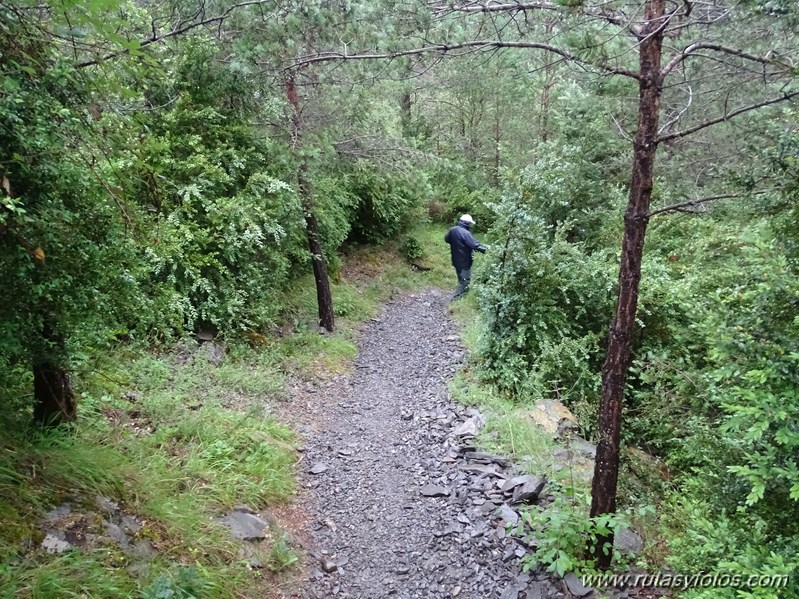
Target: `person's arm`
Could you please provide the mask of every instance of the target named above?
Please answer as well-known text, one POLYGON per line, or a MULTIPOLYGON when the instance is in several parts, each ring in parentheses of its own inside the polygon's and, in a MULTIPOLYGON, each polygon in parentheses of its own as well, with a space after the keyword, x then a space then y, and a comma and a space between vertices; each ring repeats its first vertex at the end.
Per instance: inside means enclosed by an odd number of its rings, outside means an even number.
POLYGON ((477 251, 481 253, 485 253, 487 248, 478 241, 468 230, 465 239, 468 247, 475 251, 477 251))
POLYGON ((451 230, 448 230, 444 237, 444 240, 447 244, 451 244, 451 241, 450 236, 451 230))

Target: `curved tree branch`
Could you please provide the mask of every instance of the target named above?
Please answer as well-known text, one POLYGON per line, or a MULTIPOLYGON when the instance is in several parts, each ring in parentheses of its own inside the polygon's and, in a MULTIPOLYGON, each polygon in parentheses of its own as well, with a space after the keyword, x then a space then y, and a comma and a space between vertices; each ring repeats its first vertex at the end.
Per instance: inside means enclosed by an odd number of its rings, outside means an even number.
POLYGON ((662 70, 662 77, 664 78, 670 74, 672 70, 682 62, 699 50, 711 50, 725 54, 738 57, 750 61, 766 65, 776 63, 770 56, 762 57, 750 54, 742 51, 717 44, 704 42, 697 42, 688 46, 671 59, 662 70))
MULTIPOLYGON (((220 23, 237 9, 249 6, 261 5, 273 2, 275 0, 247 0, 228 7, 225 11, 216 16, 204 19, 200 21, 186 23, 184 19, 175 29, 160 35, 156 35, 154 23, 152 36, 140 42, 139 49, 172 37, 180 35, 199 27, 215 23, 220 23)), ((131 53, 131 49, 123 49, 106 55, 101 58, 86 61, 76 64, 76 68, 83 68, 96 65, 111 59, 131 53)), ((200 14, 204 9, 204 3, 203 5, 196 14, 200 14)))
POLYGON ((767 190, 752 191, 746 194, 736 194, 732 193, 709 196, 676 204, 653 210, 648 213, 647 218, 659 214, 677 211, 688 211, 686 209, 702 205, 707 203, 725 199, 730 199, 765 194, 773 191, 767 190))
POLYGON ((684 137, 706 128, 731 119, 742 114, 771 105, 791 100, 799 95, 799 91, 790 91, 785 93, 781 96, 738 108, 729 112, 719 117, 696 125, 687 129, 670 134, 657 137, 656 143, 659 143, 684 137))
POLYGON ((575 62, 598 69, 606 73, 619 75, 639 80, 639 74, 629 70, 605 64, 592 62, 582 59, 566 50, 548 44, 533 42, 491 40, 470 40, 470 41, 452 44, 433 44, 423 47, 400 51, 383 53, 351 54, 344 52, 325 52, 300 58, 295 62, 294 66, 323 62, 357 60, 395 59, 402 57, 430 53, 446 53, 454 50, 469 49, 513 48, 522 49, 538 49, 558 55, 568 61, 575 62))

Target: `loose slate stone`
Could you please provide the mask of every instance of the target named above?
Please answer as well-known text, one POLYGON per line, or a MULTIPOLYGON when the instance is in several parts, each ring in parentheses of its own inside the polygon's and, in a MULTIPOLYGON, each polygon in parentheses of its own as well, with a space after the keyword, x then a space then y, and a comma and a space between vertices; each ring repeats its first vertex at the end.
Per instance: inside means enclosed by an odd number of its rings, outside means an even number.
POLYGON ((593 591, 593 588, 585 585, 583 583, 574 573, 569 572, 564 577, 564 583, 571 594, 577 597, 584 597, 593 591))
POLYGON ((536 500, 546 485, 546 480, 542 478, 533 477, 520 487, 517 487, 514 491, 512 503, 527 503, 536 500))
POLYGON ((639 535, 629 528, 625 528, 618 531, 614 536, 614 547, 624 553, 640 554, 643 551, 644 545, 643 539, 639 535))
POLYGON ((506 458, 492 454, 474 451, 469 451, 464 454, 465 458, 470 461, 474 461, 482 463, 493 463, 503 467, 508 467, 510 464, 510 460, 506 458))
POLYGON ((41 547, 49 553, 59 554, 69 550, 73 547, 65 540, 59 538, 53 534, 47 534, 41 544, 41 547))
POLYGON ((518 595, 518 591, 515 586, 511 584, 507 587, 504 590, 499 599, 517 599, 518 595))
POLYGON ((450 494, 450 490, 448 488, 436 485, 431 484, 427 484, 420 489, 420 493, 424 496, 429 497, 438 497, 447 496, 450 494))
POLYGON ((502 474, 497 471, 495 466, 491 465, 481 464, 471 464, 467 465, 461 465, 459 468, 463 471, 468 473, 477 474, 483 474, 491 476, 502 476, 502 474))
POLYGON ((597 446, 582 438, 578 437, 575 437, 569 440, 569 445, 572 451, 580 454, 591 459, 596 459, 597 446))
POLYGON ((317 475, 322 473, 328 470, 328 466, 320 462, 313 465, 309 470, 309 474, 317 475))
POLYGON ((501 487, 502 492, 508 492, 512 491, 516 487, 521 486, 529 482, 535 478, 530 475, 525 475, 508 479, 501 487))
POLYGON ((526 599, 544 599, 544 585, 539 582, 531 582, 528 588, 526 595, 526 599))
POLYGON ((266 531, 269 526, 268 522, 253 514, 241 512, 232 512, 222 519, 222 523, 226 525, 230 530, 232 536, 237 539, 247 541, 259 541, 266 538, 266 531))
POLYGON ((331 559, 327 557, 324 557, 319 561, 323 571, 327 573, 332 573, 338 571, 338 566, 336 562, 331 559))
POLYGON ((503 522, 507 524, 515 525, 519 522, 519 517, 518 513, 509 506, 504 503, 499 507, 499 515, 503 522))
POLYGON ((479 424, 475 418, 469 418, 453 430, 453 435, 458 436, 465 436, 476 437, 479 433, 482 427, 479 424))

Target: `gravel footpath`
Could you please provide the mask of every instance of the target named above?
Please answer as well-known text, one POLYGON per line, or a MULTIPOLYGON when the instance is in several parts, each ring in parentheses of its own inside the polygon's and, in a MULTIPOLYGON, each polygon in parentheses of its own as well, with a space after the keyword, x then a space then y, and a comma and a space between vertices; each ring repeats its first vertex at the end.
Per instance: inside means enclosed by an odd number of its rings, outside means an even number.
POLYGON ((447 311, 449 295, 436 289, 392 300, 363 330, 353 376, 341 378, 325 395, 320 421, 306 431, 302 477, 310 519, 311 544, 307 579, 294 596, 310 598, 332 597, 375 598, 389 597, 534 599, 565 596, 546 576, 522 573, 519 559, 529 548, 505 532, 505 523, 518 517, 510 506, 522 483, 538 484, 535 480, 512 481, 513 467, 500 458, 476 453, 469 440, 484 421, 478 411, 450 402, 446 386, 466 354, 447 311))

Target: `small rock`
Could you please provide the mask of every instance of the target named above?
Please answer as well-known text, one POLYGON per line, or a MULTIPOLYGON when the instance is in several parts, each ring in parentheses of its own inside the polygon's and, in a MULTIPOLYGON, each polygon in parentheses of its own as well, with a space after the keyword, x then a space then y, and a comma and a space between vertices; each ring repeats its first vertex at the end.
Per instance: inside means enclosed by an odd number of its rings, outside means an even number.
POLYGON ((309 470, 309 474, 317 475, 322 473, 328 470, 328 466, 320 462, 313 465, 309 470))
POLYGON ((641 536, 629 528, 625 528, 618 531, 614 536, 614 547, 623 553, 640 554, 644 548, 644 542, 641 536))
POLYGON ((253 514, 238 512, 231 512, 220 521, 229 528, 232 536, 237 539, 247 541, 257 541, 265 539, 266 535, 265 531, 269 526, 268 522, 253 514))
POLYGON ((534 477, 530 475, 524 475, 522 476, 514 477, 504 482, 500 487, 503 492, 510 492, 516 487, 521 486, 531 481, 534 477))
POLYGON ((95 503, 98 509, 105 513, 110 514, 116 513, 120 509, 118 503, 109 498, 101 495, 95 495, 95 503))
POLYGON ((158 553, 149 541, 145 539, 141 539, 135 543, 126 552, 132 557, 143 560, 149 560, 154 558, 158 553))
POLYGON ((563 403, 555 400, 547 399, 538 401, 533 409, 525 415, 553 436, 562 435, 568 430, 577 429, 577 422, 574 416, 563 403))
POLYGON ((502 476, 496 469, 496 467, 492 465, 482 464, 470 464, 466 465, 461 465, 460 469, 465 472, 479 475, 483 474, 491 476, 502 476))
POLYGON ((593 591, 593 588, 586 586, 573 572, 568 572, 563 579, 565 584, 570 593, 576 597, 584 597, 593 591))
POLYGON ((451 594, 453 598, 459 596, 462 590, 462 586, 456 586, 452 589, 451 594))
POLYGON ((211 341, 214 339, 215 335, 213 331, 205 329, 206 330, 201 330, 196 333, 195 337, 197 341, 201 343, 211 341))
POLYGON ((503 521, 506 524, 516 525, 518 523, 519 519, 518 513, 511 508, 507 504, 503 503, 499 508, 499 516, 503 521))
POLYGON ((539 582, 531 582, 528 587, 526 597, 526 599, 544 599, 544 585, 539 582))
POLYGON ((429 497, 438 497, 447 496, 450 494, 450 490, 448 488, 436 485, 431 484, 427 484, 420 489, 420 493, 424 496, 429 497))
POLYGON ((481 427, 475 418, 469 418, 458 426, 452 431, 455 436, 466 436, 475 437, 479 434, 481 427))
POLYGON ((518 591, 515 586, 511 584, 507 587, 504 590, 499 599, 517 599, 518 595, 518 591))
POLYGON ((513 495, 512 503, 525 503, 536 500, 539 496, 546 484, 546 480, 538 477, 531 477, 531 479, 521 486, 516 488, 513 495))
POLYGON ((572 451, 592 459, 596 459, 597 446, 580 437, 574 437, 569 440, 569 445, 572 451))
POLYGON ((123 394, 123 398, 132 403, 140 402, 142 398, 140 394, 134 391, 128 391, 123 394))
POLYGON ((333 560, 328 557, 324 557, 319 561, 323 571, 327 573, 332 573, 337 571, 338 567, 337 563, 333 560))
POLYGON ((47 534, 41 544, 41 547, 49 553, 61 554, 73 547, 66 541, 57 537, 55 534, 47 534))
POLYGON ((464 453, 464 457, 468 460, 484 463, 493 463, 505 468, 510 465, 510 460, 506 458, 499 456, 482 452, 471 451, 464 453))
POLYGON ((104 521, 105 529, 105 535, 122 546, 123 547, 127 547, 130 541, 129 537, 121 527, 109 521, 104 521))
POLYGON ((51 522, 56 522, 59 520, 68 516, 72 513, 72 509, 71 504, 65 503, 54 508, 45 514, 46 519, 51 522))

